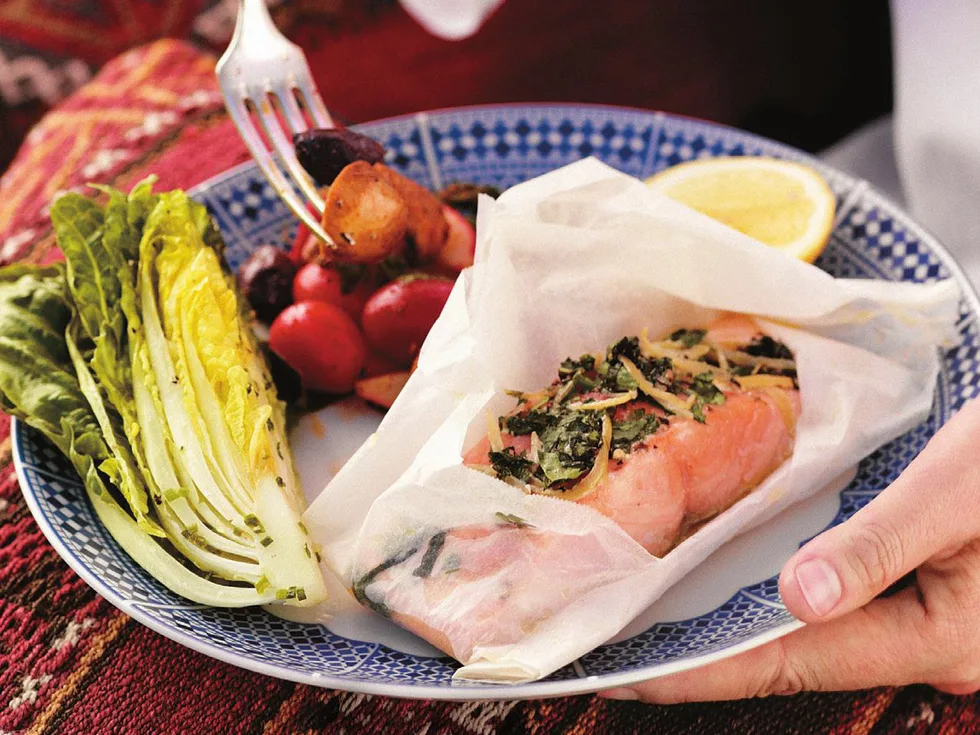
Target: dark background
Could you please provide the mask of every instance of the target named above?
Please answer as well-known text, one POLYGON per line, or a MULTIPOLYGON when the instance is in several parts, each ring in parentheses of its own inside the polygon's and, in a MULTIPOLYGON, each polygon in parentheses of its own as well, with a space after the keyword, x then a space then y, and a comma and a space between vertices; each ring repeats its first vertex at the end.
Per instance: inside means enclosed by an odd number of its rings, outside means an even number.
MULTIPOLYGON (((328 106, 339 119, 356 122, 402 113, 454 105, 516 101, 597 102, 663 110, 735 125, 815 152, 892 108, 889 11, 887 0, 792 2, 780 0, 508 0, 474 37, 458 42, 438 40, 424 31, 392 0, 280 0, 273 11, 278 26, 305 49, 328 106)), ((45 0, 0 1, 0 132, 0 171, 8 164, 27 130, 57 99, 39 92, 37 80, 14 70, 17 60, 29 60, 35 70, 48 68, 62 96, 78 85, 78 68, 94 74, 108 59, 132 47, 163 36, 176 36, 219 53, 227 44, 236 4, 211 0, 89 0, 80 4, 45 0)))

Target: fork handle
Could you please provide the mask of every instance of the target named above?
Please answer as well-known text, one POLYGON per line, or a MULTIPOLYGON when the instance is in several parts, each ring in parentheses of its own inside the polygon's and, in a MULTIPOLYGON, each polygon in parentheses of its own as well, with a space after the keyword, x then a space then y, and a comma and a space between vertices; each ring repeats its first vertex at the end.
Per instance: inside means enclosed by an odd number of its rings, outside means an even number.
MULTIPOLYGON (((236 26, 235 35, 243 41, 247 39, 249 44, 254 43, 261 44, 263 40, 267 40, 271 37, 277 37, 281 35, 274 23, 265 0, 239 0, 239 9, 236 26)), ((262 48, 262 46, 253 46, 253 48, 262 48)))

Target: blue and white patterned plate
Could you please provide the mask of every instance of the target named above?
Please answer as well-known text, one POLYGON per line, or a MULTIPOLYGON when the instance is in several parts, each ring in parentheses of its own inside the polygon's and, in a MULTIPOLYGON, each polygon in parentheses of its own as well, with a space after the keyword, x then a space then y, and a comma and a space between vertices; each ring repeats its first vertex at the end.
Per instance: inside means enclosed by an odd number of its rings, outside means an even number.
MULTIPOLYGON (((925 423, 864 459, 852 480, 767 525, 761 542, 750 533, 723 548, 664 598, 624 640, 602 646, 543 681, 517 686, 484 686, 451 682, 456 665, 449 658, 421 656, 337 635, 320 626, 283 621, 259 609, 225 610, 192 605, 170 593, 131 562, 98 522, 75 475, 56 449, 19 421, 14 428, 14 458, 25 497, 47 538, 78 574, 117 607, 162 634, 215 658, 274 676, 318 685, 395 696, 465 699, 542 697, 593 691, 695 666, 780 636, 798 625, 778 600, 776 572, 804 539, 851 516, 903 470, 941 424, 978 390, 978 300, 958 267, 937 241, 866 184, 832 170, 796 150, 733 129, 659 113, 597 106, 513 105, 454 109, 396 118, 358 127, 386 145, 388 163, 431 189, 459 180, 507 187, 590 154, 632 175, 644 177, 680 161, 706 156, 760 154, 803 161, 823 172, 839 200, 834 237, 817 264, 837 276, 925 282, 954 276, 963 286, 957 344, 945 353, 932 414, 925 423)), ((295 222, 253 165, 244 165, 199 186, 193 193, 212 210, 228 243, 227 257, 235 267, 260 243, 285 243, 295 230, 295 222)))

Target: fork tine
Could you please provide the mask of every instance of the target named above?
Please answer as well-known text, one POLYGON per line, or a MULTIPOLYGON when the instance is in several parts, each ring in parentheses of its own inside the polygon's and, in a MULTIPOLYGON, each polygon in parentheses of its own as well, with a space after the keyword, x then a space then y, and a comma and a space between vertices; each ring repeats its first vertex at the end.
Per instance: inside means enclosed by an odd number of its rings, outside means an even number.
POLYGON ((287 139, 276 116, 269 99, 273 96, 281 101, 282 95, 274 91, 270 91, 266 99, 261 100, 257 105, 257 115, 275 152, 285 164, 289 173, 296 182, 303 193, 322 215, 325 208, 325 203, 316 188, 311 178, 299 162, 295 154, 292 141, 287 139))
POLYGON ((307 108, 317 126, 321 128, 331 128, 335 126, 329 113, 321 98, 319 93, 312 81, 312 76, 308 70, 306 76, 296 80, 296 88, 302 95, 307 108))
MULTIPOLYGON (((236 104, 227 104, 229 114, 256 162, 280 197, 300 220, 306 225, 311 232, 322 240, 329 249, 336 250, 336 245, 322 227, 319 221, 311 214, 303 201, 298 197, 288 179, 277 166, 272 156, 263 143, 246 109, 244 100, 237 100, 236 104)), ((280 129, 279 136, 284 138, 280 129)))
POLYGON ((280 101, 284 115, 292 133, 299 133, 304 132, 310 128, 295 97, 295 89, 291 89, 285 94, 280 95, 280 101))

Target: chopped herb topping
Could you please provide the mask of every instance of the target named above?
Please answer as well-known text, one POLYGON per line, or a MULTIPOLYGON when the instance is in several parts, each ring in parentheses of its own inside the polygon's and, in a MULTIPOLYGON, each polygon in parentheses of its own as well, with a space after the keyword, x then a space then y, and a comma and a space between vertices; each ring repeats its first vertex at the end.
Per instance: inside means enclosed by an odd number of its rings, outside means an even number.
POLYGON ((496 512, 495 517, 498 521, 500 523, 513 526, 517 528, 535 528, 535 525, 529 523, 522 518, 516 515, 502 512, 496 512))
POLYGON ((540 435, 544 431, 554 425, 558 421, 556 416, 543 410, 532 410, 501 418, 500 424, 502 429, 506 430, 513 436, 526 435, 536 432, 540 435))
POLYGON ((287 589, 278 589, 276 593, 276 600, 283 601, 281 600, 295 599, 299 601, 306 600, 307 596, 303 587, 292 586, 287 589))
POLYGON ((419 546, 412 545, 403 549, 379 564, 353 583, 351 590, 357 600, 362 604, 385 617, 391 617, 391 609, 383 602, 371 598, 368 593, 368 588, 375 580, 379 576, 389 569, 405 562, 419 551, 419 546))
POLYGON ((752 356, 793 360, 793 354, 786 345, 778 341, 767 335, 759 335, 750 344, 740 350, 752 356))
POLYGON ((554 425, 539 435, 541 442, 541 448, 538 453, 540 467, 549 483, 575 479, 589 470, 594 463, 598 450, 602 443, 602 411, 565 411, 554 425))
POLYGON ((260 542, 263 547, 267 547, 273 543, 273 539, 267 536, 262 538, 260 542))
POLYGON ((588 354, 583 354, 577 361, 567 357, 560 365, 558 372, 560 378, 571 376, 578 372, 591 372, 595 367, 596 358, 592 355, 588 354))
POLYGON ((418 567, 413 571, 412 575, 424 579, 430 576, 437 560, 445 544, 447 533, 445 530, 435 534, 430 538, 425 552, 418 567))
POLYGON ((608 392, 627 392, 637 388, 636 380, 629 373, 621 363, 617 359, 613 362, 604 362, 600 369, 600 380, 598 387, 602 390, 608 392))
POLYGON ((656 414, 639 409, 635 409, 627 418, 613 423, 613 431, 611 448, 613 452, 618 449, 629 452, 634 445, 657 431, 661 423, 660 419, 656 414))
MULTIPOLYGON (((713 345, 702 345, 696 353, 677 357, 677 366, 668 355, 676 355, 679 348, 689 349, 703 343, 707 331, 702 329, 679 329, 659 344, 627 336, 610 345, 602 358, 587 354, 561 362, 556 379, 548 389, 531 393, 507 392, 518 399, 518 408, 498 421, 506 448, 488 453, 492 470, 502 479, 512 478, 527 485, 530 491, 564 492, 571 489, 594 468, 598 454, 603 447, 603 423, 611 422, 612 435, 608 443, 609 458, 621 461, 637 446, 680 414, 706 423, 706 407, 725 403, 725 395, 718 386, 738 376, 760 371, 753 355, 793 360, 788 348, 769 337, 759 337, 741 348, 742 359, 723 359, 713 345), (506 437, 532 436, 530 449, 519 450, 507 445, 506 437), (612 402, 589 410, 582 409, 630 391, 637 396, 626 402, 612 402)), ((761 366, 764 371, 796 376, 791 364, 761 366)))
POLYGON ((705 419, 703 410, 705 405, 719 405, 725 403, 725 397, 723 392, 714 385, 714 376, 709 372, 696 375, 690 389, 696 396, 695 402, 692 408, 692 413, 695 419, 701 423, 705 423, 705 419))
POLYGON ((257 593, 262 594, 270 586, 270 582, 267 577, 263 574, 254 584, 257 593))
POLYGON ((671 341, 680 343, 686 349, 690 348, 700 343, 706 334, 706 330, 702 329, 678 329, 669 336, 671 341))
POLYGON ((609 348, 607 355, 607 361, 611 363, 616 362, 620 356, 626 357, 635 363, 641 358, 638 337, 624 337, 609 348))
POLYGON ((491 465, 499 477, 514 477, 519 480, 526 481, 530 478, 533 463, 519 453, 512 447, 507 447, 501 451, 490 451, 489 458, 491 465))

